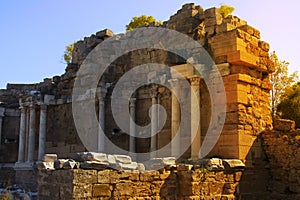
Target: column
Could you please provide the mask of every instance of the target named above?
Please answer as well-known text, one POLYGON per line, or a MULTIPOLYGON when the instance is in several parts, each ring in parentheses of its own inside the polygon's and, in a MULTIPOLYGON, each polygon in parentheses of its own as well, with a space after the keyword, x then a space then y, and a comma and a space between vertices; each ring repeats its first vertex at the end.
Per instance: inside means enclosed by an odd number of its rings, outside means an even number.
POLYGON ((189 77, 190 83, 191 85, 191 159, 195 160, 199 159, 201 154, 200 150, 201 146, 201 134, 200 129, 201 131, 200 122, 200 83, 201 79, 200 76, 196 76, 189 77), (192 94, 193 92, 194 94, 193 96, 192 94))
POLYGON ((2 126, 3 120, 5 109, 6 108, 0 108, 0 144, 1 146, 2 134, 2 126))
POLYGON ((41 161, 43 160, 45 153, 45 148, 46 134, 46 130, 47 112, 47 105, 43 103, 41 103, 40 108, 40 118, 39 135, 39 143, 38 156, 38 160, 41 161))
POLYGON ((172 92, 172 101, 171 120, 171 129, 172 141, 171 152, 171 156, 176 157, 178 157, 180 153, 180 127, 181 117, 180 106, 179 102, 177 98, 179 98, 179 80, 177 79, 173 79, 169 80, 169 82, 171 84, 172 92), (177 133, 178 135, 176 139, 174 139, 177 133))
MULTIPOLYGON (((135 139, 136 131, 135 122, 136 114, 135 116, 136 108, 136 104, 135 106, 136 100, 136 98, 132 98, 128 101, 130 101, 130 105, 129 106, 131 118, 130 119, 130 128, 129 145, 129 154, 133 157, 133 156, 135 152, 135 139)), ((132 159, 136 160, 135 159, 135 158, 132 159)))
POLYGON ((28 155, 27 162, 33 162, 35 146, 35 125, 36 113, 34 100, 32 100, 30 106, 30 116, 29 129, 29 133, 28 150, 28 155))
POLYGON ((20 108, 21 112, 20 121, 19 140, 19 144, 18 159, 18 163, 25 162, 25 149, 26 131, 26 109, 24 105, 22 104, 20 104, 20 108))
POLYGON ((105 99, 107 90, 104 86, 102 88, 101 86, 98 92, 99 104, 99 124, 98 141, 98 152, 102 152, 105 153, 105 118, 105 99))
POLYGON ((157 144, 157 136, 158 122, 158 118, 157 107, 155 106, 153 106, 157 104, 158 88, 158 87, 159 86, 156 85, 152 86, 151 91, 152 108, 151 111, 151 136, 150 153, 150 158, 155 158, 156 156, 157 144))

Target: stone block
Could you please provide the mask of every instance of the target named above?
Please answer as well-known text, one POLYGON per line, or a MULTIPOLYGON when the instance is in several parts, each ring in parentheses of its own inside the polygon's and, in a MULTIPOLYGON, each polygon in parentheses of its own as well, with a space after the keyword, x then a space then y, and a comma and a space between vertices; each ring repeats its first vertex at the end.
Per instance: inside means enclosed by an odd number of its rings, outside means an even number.
POLYGON ((258 44, 261 49, 267 52, 270 50, 270 46, 269 43, 263 41, 259 41, 259 43, 258 44))
POLYGON ((291 131, 295 130, 295 121, 284 119, 276 119, 274 122, 274 129, 280 131, 291 131))
POLYGON ((73 160, 70 159, 68 160, 67 161, 63 163, 63 169, 78 169, 80 165, 79 162, 77 162, 73 160))
POLYGON ((53 161, 57 160, 57 154, 45 154, 43 160, 45 162, 55 162, 53 161))
POLYGON ((156 169, 160 169, 165 167, 166 166, 171 165, 175 165, 176 163, 176 158, 174 157, 168 157, 164 158, 154 158, 150 159, 147 163, 147 169, 152 169, 150 170, 156 169))
POLYGON ((117 163, 117 168, 121 170, 136 170, 138 168, 138 164, 136 162, 133 162, 129 163, 117 163))
POLYGON ((115 34, 109 29, 105 29, 96 33, 96 36, 101 39, 104 39, 108 37, 111 37, 115 34))
POLYGON ((223 23, 220 25, 216 26, 216 32, 217 34, 233 30, 237 28, 237 26, 233 24, 229 23, 223 23))
POLYGON ((223 160, 223 165, 226 167, 228 167, 232 169, 244 169, 245 167, 245 165, 241 160, 237 159, 223 159, 222 162, 223 160))
POLYGON ((41 170, 41 169, 45 169, 54 170, 55 169, 54 166, 54 162, 37 162, 36 164, 38 169, 41 170))
POLYGON ((64 168, 63 167, 64 163, 68 161, 68 159, 59 159, 54 162, 54 167, 56 170, 64 168))
POLYGON ((132 161, 130 156, 122 155, 114 155, 116 162, 126 164, 130 164, 132 161))
MULTIPOLYGON (((74 169, 73 171, 72 169, 73 175, 73 183, 76 184, 78 183, 91 184, 97 183, 97 170, 86 170, 78 169, 74 169)), ((65 171, 72 171, 70 170, 62 170, 65 171)))
POLYGON ((80 156, 78 157, 82 159, 79 161, 89 161, 104 162, 108 162, 108 160, 107 155, 103 153, 89 152, 82 152, 77 154, 80 156))
POLYGON ((111 197, 112 193, 111 195, 112 191, 112 186, 108 184, 96 184, 94 185, 93 186, 93 197, 111 197))
POLYGON ((102 170, 108 168, 109 164, 108 162, 96 161, 86 161, 80 164, 80 166, 81 169, 89 169, 102 170))

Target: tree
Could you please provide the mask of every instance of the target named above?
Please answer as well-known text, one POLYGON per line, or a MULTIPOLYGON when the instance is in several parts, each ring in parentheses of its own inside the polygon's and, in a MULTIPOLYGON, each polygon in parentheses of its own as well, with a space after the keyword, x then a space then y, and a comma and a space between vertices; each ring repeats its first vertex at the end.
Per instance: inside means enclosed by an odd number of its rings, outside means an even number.
POLYGON ((132 18, 132 19, 128 25, 126 25, 126 31, 129 31, 137 28, 138 27, 145 25, 148 25, 152 23, 157 23, 161 25, 162 23, 161 21, 157 21, 153 16, 140 15, 142 16, 137 16, 132 18))
POLYGON ((274 50, 270 55, 271 60, 274 62, 275 67, 275 71, 271 76, 270 78, 272 86, 271 95, 271 109, 273 121, 277 116, 277 106, 279 105, 280 101, 280 100, 287 89, 297 80, 298 76, 297 77, 297 72, 293 72, 290 76, 288 70, 289 62, 285 61, 280 61, 274 50))
POLYGON ((281 101, 278 106, 277 109, 277 110, 282 118, 286 119, 290 119, 295 121, 298 128, 300 128, 300 82, 299 82, 288 88, 282 96, 281 101))
POLYGON ((66 64, 70 64, 72 61, 72 53, 74 48, 74 44, 76 43, 73 43, 65 47, 65 49, 63 57, 66 64))
POLYGON ((224 17, 222 18, 225 18, 231 14, 232 14, 235 9, 236 8, 223 4, 222 4, 219 9, 220 10, 220 14, 224 17))

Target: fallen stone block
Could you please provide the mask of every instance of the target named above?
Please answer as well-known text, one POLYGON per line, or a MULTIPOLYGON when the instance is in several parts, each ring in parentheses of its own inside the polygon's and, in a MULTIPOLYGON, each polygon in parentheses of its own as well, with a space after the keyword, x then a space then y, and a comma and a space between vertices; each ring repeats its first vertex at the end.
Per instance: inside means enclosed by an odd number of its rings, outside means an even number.
POLYGON ((80 164, 80 168, 83 169, 88 169, 103 170, 107 168, 108 168, 109 164, 108 162, 104 162, 92 161, 87 161, 85 162, 80 164))
POLYGON ((109 164, 116 164, 117 163, 116 160, 115 156, 111 155, 107 155, 107 157, 109 164))
POLYGON ((55 162, 53 161, 57 160, 57 154, 45 154, 43 160, 45 162, 55 162))
POLYGON ((241 160, 237 159, 223 159, 223 164, 226 168, 230 167, 228 168, 235 169, 244 169, 245 167, 245 165, 241 160))
POLYGON ((63 167, 64 163, 68 161, 68 159, 59 159, 55 161, 54 162, 54 167, 56 170, 64 168, 63 167))
POLYGON ((107 155, 103 153, 89 152, 81 152, 83 153, 78 153, 79 157, 79 159, 81 162, 88 161, 106 162, 108 162, 108 160, 107 155))
POLYGON ((222 160, 218 158, 211 158, 213 159, 209 159, 207 163, 207 169, 211 171, 222 170, 224 170, 224 168, 222 160))
POLYGON ((40 169, 45 169, 54 170, 55 169, 54 166, 54 162, 37 162, 37 168, 40 169))
POLYGON ((283 131, 294 131, 295 129, 295 121, 284 119, 276 119, 274 122, 274 130, 283 131))
POLYGON ((143 163, 138 163, 137 166, 138 164, 137 169, 137 170, 141 171, 145 171, 145 167, 143 163))
POLYGON ((117 163, 130 164, 132 161, 130 156, 122 155, 114 155, 115 159, 117 163))
POLYGON ((63 169, 79 169, 79 165, 80 166, 79 162, 77 162, 73 160, 69 159, 71 160, 67 160, 67 161, 63 163, 63 169))
POLYGON ((147 165, 147 169, 160 169, 170 165, 175 165, 176 163, 176 158, 174 157, 168 157, 164 158, 153 158, 149 160, 146 164, 147 165))
POLYGON ((117 163, 118 168, 121 170, 136 170, 138 168, 138 164, 136 162, 133 162, 129 163, 117 163))

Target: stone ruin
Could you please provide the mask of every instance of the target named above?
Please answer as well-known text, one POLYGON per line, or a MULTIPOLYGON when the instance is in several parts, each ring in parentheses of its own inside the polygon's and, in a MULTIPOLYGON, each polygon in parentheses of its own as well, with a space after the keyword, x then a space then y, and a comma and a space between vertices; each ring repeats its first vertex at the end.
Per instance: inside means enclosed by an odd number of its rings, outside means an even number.
MULTIPOLYGON (((134 138, 123 132, 114 121, 111 110, 111 96, 116 82, 125 73, 134 67, 146 63, 155 63, 167 65, 176 70, 188 81, 197 95, 197 100, 200 104, 199 112, 200 122, 196 139, 176 162, 174 157, 162 158, 166 155, 151 155, 147 160, 160 167, 159 171, 145 171, 145 164, 135 162, 137 158, 121 155, 113 150, 107 154, 89 153, 77 133, 72 112, 72 93, 77 73, 88 54, 99 44, 108 39, 123 38, 122 34, 117 37, 108 28, 75 43, 72 61, 67 67, 63 75, 50 78, 45 78, 43 82, 32 84, 7 84, 7 88, 0 91, 0 136, 1 140, 0 171, 0 182, 10 181, 35 190, 39 188, 39 199, 52 199, 49 195, 54 195, 55 199, 147 199, 163 197, 167 199, 190 199, 215 198, 234 199, 240 197, 246 198, 270 194, 267 188, 269 179, 265 179, 269 174, 267 158, 261 136, 264 132, 272 130, 272 121, 270 113, 270 75, 275 69, 269 57, 269 44, 260 40, 260 32, 235 15, 223 18, 217 8, 204 9, 193 4, 186 4, 161 26, 187 35, 202 45, 211 56, 223 79, 226 98, 226 112, 225 123, 217 143, 204 160, 199 160, 199 149, 205 137, 211 121, 212 103, 206 83, 200 75, 196 73, 193 66, 180 56, 157 49, 141 49, 127 53, 114 61, 108 68, 99 82, 97 91, 92 91, 96 97, 96 112, 99 117, 99 122, 107 138, 114 144, 126 151, 142 153, 158 149, 168 144, 179 129, 180 118, 179 105, 171 91, 164 86, 149 84, 139 88, 131 98, 128 107, 135 116, 136 123, 144 127, 159 116, 156 112, 148 117, 148 111, 152 104, 158 103, 165 108, 167 116, 166 123, 156 136, 145 138, 134 138), (207 163, 219 163, 212 167, 207 163), (258 182, 265 183, 262 187, 258 182), (116 162, 120 158, 124 161, 116 162)), ((175 83, 179 97, 187 95, 177 79, 171 74, 164 74, 165 82, 175 83)), ((99 136, 98 140, 103 142, 98 147, 98 152, 107 152, 109 148, 104 139, 99 136)), ((180 134, 180 143, 191 142, 191 134, 188 132, 180 134)), ((89 77, 84 77, 81 82, 82 86, 91 84, 89 77)), ((189 115, 192 122, 195 113, 191 107, 191 112, 183 115, 189 115)), ((169 152, 172 157, 177 150, 170 148, 169 152)), ((182 125, 190 128, 190 123, 182 125)), ((151 70, 147 77, 151 77, 151 70)))

